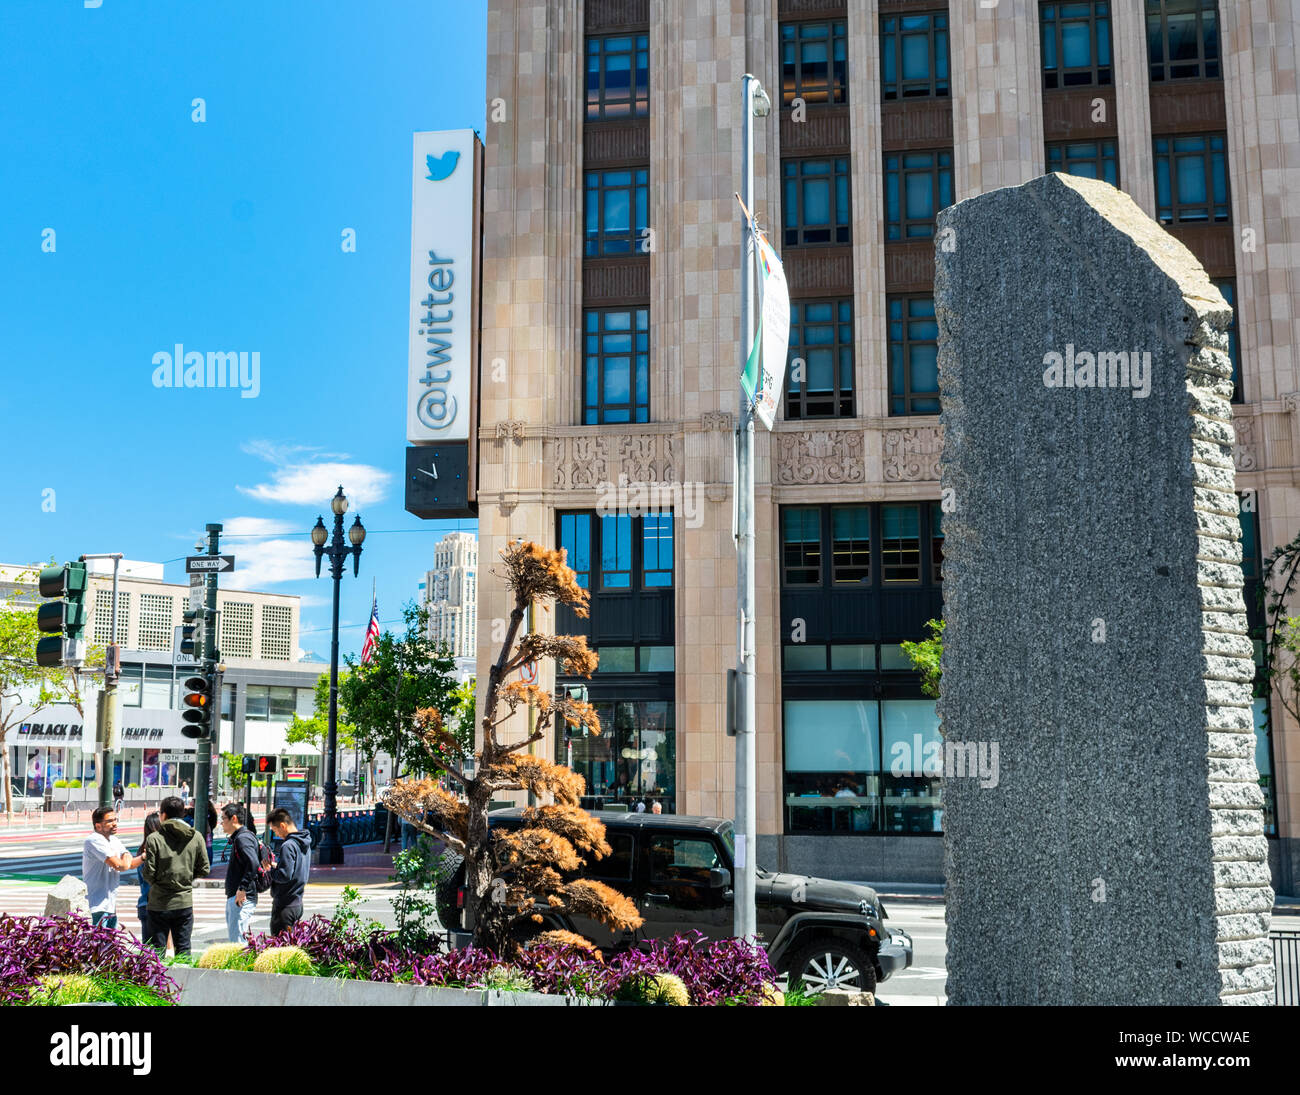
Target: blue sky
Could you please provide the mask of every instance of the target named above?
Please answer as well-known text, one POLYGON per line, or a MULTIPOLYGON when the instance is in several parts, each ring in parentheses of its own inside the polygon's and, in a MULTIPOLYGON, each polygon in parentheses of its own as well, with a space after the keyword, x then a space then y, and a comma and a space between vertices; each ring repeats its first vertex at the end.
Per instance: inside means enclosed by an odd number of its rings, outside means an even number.
POLYGON ((415 595, 441 533, 473 522, 423 522, 402 509, 413 131, 484 127, 486 3, 445 0, 229 0, 101 0, 5 0, 0 6, 0 139, 4 146, 0 194, 0 405, 7 468, 0 480, 0 562, 18 563, 120 550, 129 558, 167 562, 166 580, 184 581, 182 561, 207 522, 225 523, 239 572, 224 585, 300 594, 304 649, 328 656, 329 581, 314 579, 309 530, 340 481, 369 530, 358 579, 343 579, 341 650, 359 650, 376 578, 381 621, 399 619, 402 602, 415 595), (260 391, 154 388, 153 355, 179 343, 187 350, 260 352, 260 391), (342 250, 344 229, 355 231, 356 252, 342 250), (205 121, 192 120, 202 98, 205 121))

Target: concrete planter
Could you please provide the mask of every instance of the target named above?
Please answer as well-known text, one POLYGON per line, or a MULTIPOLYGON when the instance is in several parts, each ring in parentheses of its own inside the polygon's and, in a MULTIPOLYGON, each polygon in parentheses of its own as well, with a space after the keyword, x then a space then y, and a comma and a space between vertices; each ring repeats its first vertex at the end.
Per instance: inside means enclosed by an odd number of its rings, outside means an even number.
POLYGON ((607 1006, 605 1001, 591 1001, 584 998, 492 990, 439 988, 321 977, 173 967, 169 972, 181 987, 180 1005, 185 1006, 224 1006, 232 1004, 279 1007, 324 1006, 370 1007, 379 1006, 490 1006, 538 1007, 607 1006))

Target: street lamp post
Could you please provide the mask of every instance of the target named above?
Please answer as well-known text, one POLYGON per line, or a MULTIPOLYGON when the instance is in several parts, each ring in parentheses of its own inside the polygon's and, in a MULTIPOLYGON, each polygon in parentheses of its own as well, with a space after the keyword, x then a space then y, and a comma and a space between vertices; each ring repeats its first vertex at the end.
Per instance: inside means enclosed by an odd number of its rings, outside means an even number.
POLYGON ((341 486, 331 501, 334 523, 332 539, 321 516, 311 531, 316 561, 316 577, 320 576, 322 558, 328 555, 333 583, 333 595, 327 753, 324 789, 325 797, 318 861, 320 865, 341 865, 344 861, 343 848, 338 839, 336 760, 337 748, 337 682, 338 674, 340 585, 347 557, 353 556, 354 576, 359 576, 359 558, 366 533, 358 515, 347 532, 347 543, 344 539, 343 518, 349 504, 341 486))

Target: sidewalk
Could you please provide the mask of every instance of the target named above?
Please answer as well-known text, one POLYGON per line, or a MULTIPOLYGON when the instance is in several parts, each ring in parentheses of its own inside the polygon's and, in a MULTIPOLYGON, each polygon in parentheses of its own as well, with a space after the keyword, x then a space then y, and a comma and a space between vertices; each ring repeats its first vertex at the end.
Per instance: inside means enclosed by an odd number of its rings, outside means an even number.
MULTIPOLYGON (((394 840, 390 854, 382 853, 383 841, 371 843, 344 846, 344 864, 337 866, 320 866, 314 851, 309 884, 347 885, 373 887, 390 883, 393 872, 392 862, 394 853, 400 850, 400 844, 394 840)), ((202 888, 223 887, 229 863, 218 861, 213 863, 210 876, 195 883, 202 888)))

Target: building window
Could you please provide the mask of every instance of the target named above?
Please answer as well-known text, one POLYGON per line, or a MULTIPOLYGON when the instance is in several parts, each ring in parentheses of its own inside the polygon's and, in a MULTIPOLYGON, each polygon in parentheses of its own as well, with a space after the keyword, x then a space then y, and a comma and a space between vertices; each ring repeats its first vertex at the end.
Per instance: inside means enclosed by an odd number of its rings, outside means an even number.
POLYGON ((849 162, 847 158, 787 160, 783 162, 783 238, 785 246, 850 243, 851 238, 849 162))
POLYGON ((881 61, 883 98, 887 101, 910 98, 945 97, 950 94, 949 76, 948 16, 944 11, 924 14, 882 17, 881 22, 881 61))
POLYGON ((268 703, 270 721, 290 721, 296 715, 296 690, 291 687, 270 686, 269 691, 268 703))
POLYGON ((787 420, 829 417, 854 417, 854 369, 852 300, 805 302, 792 302, 786 383, 785 416, 787 420))
POLYGON ((1232 315, 1227 329, 1228 343, 1228 352, 1232 365, 1233 394, 1230 400, 1234 403, 1242 403, 1243 397, 1239 352, 1237 307, 1236 298, 1236 279, 1217 279, 1212 282, 1221 292, 1232 309, 1232 315))
POLYGON ((1058 172, 1074 176, 1103 180, 1118 188, 1119 183, 1118 160, 1115 139, 1093 141, 1048 143, 1046 147, 1048 172, 1058 172))
POLYGON ((585 314, 584 395, 584 424, 649 422, 648 366, 649 349, 648 308, 626 310, 587 310, 585 314))
POLYGON ((648 35, 587 38, 586 92, 587 96, 586 115, 587 121, 625 118, 648 115, 648 35))
POLYGON ((831 510, 831 540, 832 580, 834 584, 869 584, 871 579, 870 515, 868 506, 834 506, 831 510))
POLYGON ((253 623, 254 605, 250 603, 225 601, 221 605, 220 634, 220 650, 225 657, 253 658, 253 623))
POLYGON ((269 717, 270 700, 269 691, 269 686, 261 685, 248 685, 245 690, 245 721, 267 721, 269 717))
POLYGON ((575 572, 577 583, 584 589, 590 589, 591 525, 591 515, 584 513, 569 513, 560 516, 560 545, 566 552, 566 564, 575 572))
POLYGON ((586 172, 586 196, 585 219, 586 228, 585 255, 591 257, 606 255, 627 255, 644 251, 648 224, 647 194, 648 190, 648 170, 644 167, 586 172))
POLYGON ((938 502, 930 502, 931 537, 931 558, 932 578, 933 582, 938 583, 942 582, 943 544, 944 534, 942 528, 942 504, 938 502))
POLYGON ((919 506, 912 504, 887 504, 881 506, 881 552, 883 579, 886 584, 920 581, 920 521, 919 506))
POLYGON ((673 558, 673 514, 669 512, 649 513, 642 518, 643 582, 646 587, 666 587, 672 585, 673 558))
POLYGON ((262 615, 261 653, 262 659, 275 660, 292 660, 292 612, 290 607, 281 605, 263 604, 262 615))
POLYGON ((884 158, 885 185, 886 241, 916 238, 929 238, 933 236, 937 212, 953 203, 952 155, 950 151, 933 150, 928 151, 887 154, 884 158))
POLYGON ((174 677, 171 665, 145 665, 141 703, 141 708, 165 710, 172 708, 173 686, 174 677))
POLYGON ((1081 86, 1107 86, 1112 83, 1111 34, 1108 2, 1094 2, 1056 3, 1040 3, 1040 23, 1045 89, 1081 86))
POLYGON ((103 645, 114 642, 125 647, 128 640, 130 593, 125 591, 119 591, 117 597, 116 637, 112 634, 113 630, 112 612, 113 600, 111 588, 101 587, 95 588, 93 638, 95 643, 103 645))
POLYGON ((1227 223, 1230 219, 1226 156, 1226 137, 1222 133, 1181 137, 1158 137, 1154 139, 1154 150, 1157 196, 1157 218, 1163 224, 1186 223, 1227 223))
POLYGON ((136 648, 142 650, 167 651, 172 649, 174 640, 173 629, 173 616, 174 598, 168 595, 141 593, 136 648))
POLYGON ((841 20, 832 22, 806 23, 785 23, 780 26, 783 105, 788 106, 798 97, 808 104, 836 104, 848 101, 846 22, 841 20))
POLYGON ((591 589, 591 558, 600 559, 598 590, 629 591, 635 589, 664 589, 673 586, 674 545, 673 540, 674 520, 672 510, 638 516, 622 513, 593 514, 586 512, 559 513, 559 541, 582 589, 591 589))
POLYGON ((1146 11, 1150 77, 1152 83, 1168 80, 1197 79, 1217 79, 1221 77, 1217 0, 1146 0, 1146 11))
POLYGON ((821 583, 821 548, 820 509, 808 507, 787 507, 782 510, 782 549, 784 585, 789 586, 815 586, 821 583))
POLYGON ((632 587, 632 517, 625 514, 603 514, 600 519, 601 541, 601 589, 624 589, 632 587))
POLYGON ((933 297, 899 297, 888 299, 888 324, 890 376, 890 415, 938 414, 939 410, 937 351, 937 324, 933 297))

